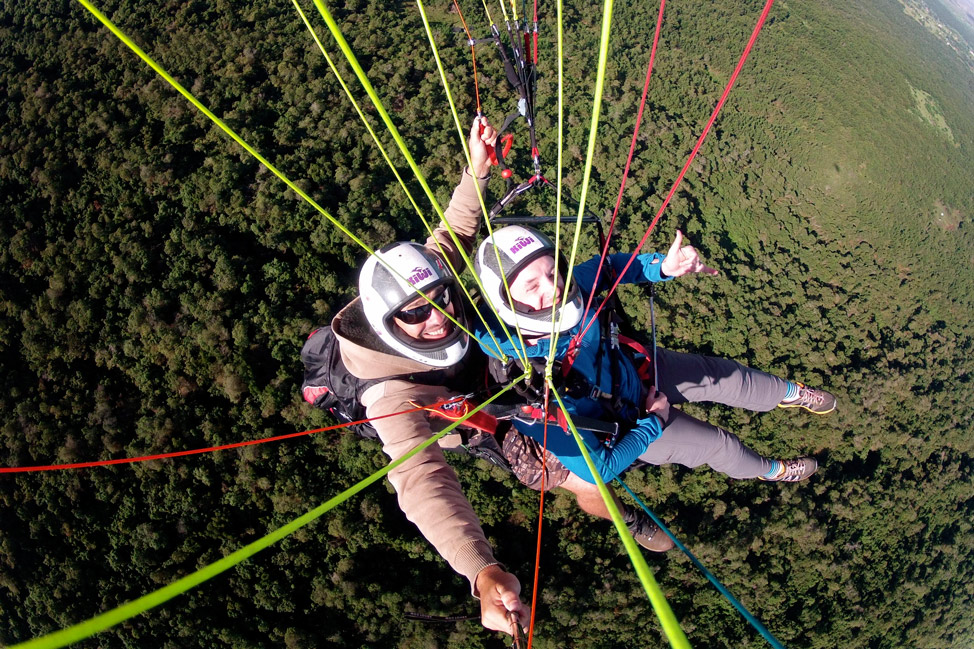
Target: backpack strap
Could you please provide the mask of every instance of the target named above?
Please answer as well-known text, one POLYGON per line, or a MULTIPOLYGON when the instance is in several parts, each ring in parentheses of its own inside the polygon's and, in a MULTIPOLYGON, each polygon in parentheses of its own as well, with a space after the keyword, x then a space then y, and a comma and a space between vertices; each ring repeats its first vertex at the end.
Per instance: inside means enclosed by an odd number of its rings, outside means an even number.
MULTIPOLYGON (((349 372, 341 356, 339 340, 330 325, 326 325, 312 331, 302 348, 301 356, 305 369, 304 379, 301 389, 303 399, 317 408, 326 409, 341 422, 347 423, 367 419, 366 411, 361 401, 363 395, 373 386, 391 380, 402 380, 419 384, 436 386, 445 384, 452 378, 443 369, 370 379, 360 379, 349 372)), ((356 433, 363 437, 374 439, 378 437, 378 433, 370 423, 366 422, 353 427, 356 433)))
POLYGON ((525 381, 519 382, 513 386, 514 392, 524 401, 531 404, 540 404, 544 401, 545 391, 545 381, 546 359, 529 357, 527 370, 518 358, 510 358, 506 363, 492 356, 488 360, 488 368, 490 377, 500 386, 506 386, 522 375, 527 371, 529 376, 525 381))

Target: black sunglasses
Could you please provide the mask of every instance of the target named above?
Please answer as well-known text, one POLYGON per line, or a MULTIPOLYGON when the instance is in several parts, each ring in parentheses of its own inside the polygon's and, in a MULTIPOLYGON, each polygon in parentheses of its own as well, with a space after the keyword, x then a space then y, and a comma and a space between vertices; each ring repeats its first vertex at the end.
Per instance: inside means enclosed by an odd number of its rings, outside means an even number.
POLYGON ((410 325, 418 324, 429 319, 433 309, 433 303, 444 309, 451 303, 450 290, 444 286, 444 290, 438 296, 429 296, 432 303, 428 302, 416 307, 409 309, 403 309, 396 313, 394 317, 405 324, 410 325))

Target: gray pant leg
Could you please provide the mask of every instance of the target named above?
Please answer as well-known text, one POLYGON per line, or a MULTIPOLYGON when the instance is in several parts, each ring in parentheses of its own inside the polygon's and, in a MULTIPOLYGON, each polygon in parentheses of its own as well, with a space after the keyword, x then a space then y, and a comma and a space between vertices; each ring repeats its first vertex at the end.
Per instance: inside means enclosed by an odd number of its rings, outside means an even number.
POLYGON ((787 394, 787 382, 770 374, 749 368, 733 360, 676 352, 659 348, 657 354, 660 388, 671 404, 690 402, 714 402, 755 411, 768 411, 774 409, 787 394))
POLYGON ((737 436, 717 427, 694 418, 672 407, 669 422, 659 438, 649 444, 646 451, 638 458, 648 463, 656 465, 675 463, 691 468, 707 464, 714 470, 737 479, 755 478, 767 474, 772 468, 770 461, 743 445, 737 436))

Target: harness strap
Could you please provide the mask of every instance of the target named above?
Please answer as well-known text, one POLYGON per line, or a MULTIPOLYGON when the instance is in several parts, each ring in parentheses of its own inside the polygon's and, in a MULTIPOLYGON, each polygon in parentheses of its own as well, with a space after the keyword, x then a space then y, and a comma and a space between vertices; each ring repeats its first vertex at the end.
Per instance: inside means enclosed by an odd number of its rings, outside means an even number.
MULTIPOLYGON (((619 424, 615 422, 609 422, 577 415, 572 415, 572 421, 577 429, 598 433, 610 438, 619 436, 619 424)), ((521 407, 522 416, 516 418, 527 423, 537 423, 545 420, 545 414, 543 409, 527 405, 521 407)), ((547 420, 568 432, 569 428, 564 412, 560 409, 556 409, 547 415, 547 420)))
MULTIPOLYGON (((414 407, 421 408, 432 415, 452 422, 460 420, 467 416, 471 408, 471 403, 466 399, 445 403, 434 404, 433 406, 423 406, 413 401, 409 401, 414 407)), ((463 422, 465 426, 491 434, 496 434, 498 423, 497 418, 481 410, 471 415, 463 422)))
POLYGON ((653 378, 652 367, 653 367, 652 356, 645 346, 641 343, 620 333, 619 336, 619 342, 633 350, 638 354, 642 356, 642 360, 636 367, 639 376, 641 380, 646 381, 653 378))
MULTIPOLYGON (((531 405, 524 405, 519 408, 512 408, 505 413, 498 413, 499 417, 492 415, 482 410, 472 415, 464 422, 465 426, 490 434, 497 433, 499 419, 506 417, 530 423, 535 423, 547 420, 567 431, 569 427, 566 416, 561 409, 556 409, 546 416, 543 408, 531 405)), ((468 415, 472 405, 470 401, 464 399, 425 407, 411 400, 411 405, 426 411, 431 415, 451 422, 459 420, 468 415)), ((608 422, 573 414, 572 421, 578 429, 594 432, 613 438, 618 436, 620 426, 615 422, 608 422)))

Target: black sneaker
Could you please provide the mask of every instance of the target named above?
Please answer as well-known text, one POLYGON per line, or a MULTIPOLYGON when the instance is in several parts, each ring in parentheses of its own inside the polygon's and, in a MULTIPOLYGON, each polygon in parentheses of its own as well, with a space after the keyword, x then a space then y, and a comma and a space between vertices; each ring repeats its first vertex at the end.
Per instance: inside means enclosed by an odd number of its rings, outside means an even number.
POLYGON ((766 481, 773 481, 796 482, 805 480, 810 477, 817 471, 818 465, 816 460, 811 457, 803 457, 798 459, 788 460, 778 460, 784 467, 785 471, 781 476, 774 478, 767 478, 761 477, 760 479, 766 481))
POLYGON ((787 401, 783 401, 777 405, 780 408, 803 408, 814 414, 821 415, 827 414, 835 410, 837 402, 836 397, 827 391, 810 388, 804 384, 799 382, 794 382, 798 387, 798 394, 793 398, 787 401))
POLYGON ((634 538, 639 545, 648 550, 655 552, 665 552, 675 547, 674 543, 650 518, 640 511, 635 513, 635 520, 627 525, 634 538))

